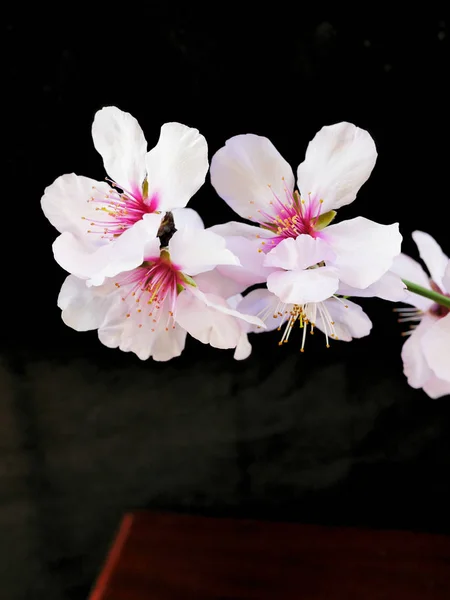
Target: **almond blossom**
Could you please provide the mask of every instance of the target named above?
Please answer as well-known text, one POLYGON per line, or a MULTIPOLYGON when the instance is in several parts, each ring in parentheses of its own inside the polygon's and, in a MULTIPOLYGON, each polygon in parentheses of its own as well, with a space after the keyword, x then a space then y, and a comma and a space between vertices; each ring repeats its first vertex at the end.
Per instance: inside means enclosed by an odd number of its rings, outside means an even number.
POLYGON ((361 217, 330 225, 336 214, 336 209, 353 202, 360 188, 368 178, 375 164, 377 154, 374 142, 368 132, 349 123, 344 122, 322 128, 308 145, 305 160, 298 168, 297 175, 298 190, 294 189, 295 179, 291 168, 267 138, 251 134, 232 137, 213 157, 211 164, 211 181, 218 194, 242 217, 256 223, 259 227, 235 223, 228 224, 229 228, 235 226, 242 233, 246 229, 245 237, 259 240, 259 252, 269 255, 279 244, 304 234, 327 242, 334 254, 333 266, 338 267, 340 283, 363 290, 378 281, 389 269, 395 256, 400 253, 401 237, 397 224, 382 225, 361 217))
MULTIPOLYGON (((432 399, 450 394, 450 309, 420 295, 408 291, 404 301, 413 308, 399 308, 400 322, 411 323, 411 329, 405 333, 408 337, 402 349, 402 356, 404 371, 410 386, 414 388, 422 388, 432 399)), ((412 236, 418 248, 420 256, 429 271, 429 276, 424 270, 421 265, 409 256, 402 254, 395 259, 392 272, 404 279, 411 281, 422 287, 439 293, 450 298, 450 261, 436 241, 427 232, 415 231, 412 236)))
POLYGON ((204 229, 200 217, 192 210, 189 220, 171 219, 171 213, 166 213, 165 220, 156 237, 151 234, 141 244, 142 261, 130 269, 104 281, 101 285, 87 286, 86 281, 69 274, 63 285, 58 300, 64 322, 78 331, 97 329, 100 341, 108 347, 134 352, 143 361, 151 357, 158 361, 166 361, 181 354, 184 348, 187 333, 202 342, 217 348, 235 348, 235 357, 239 359, 247 357, 251 350, 242 322, 264 327, 262 321, 255 316, 243 314, 234 309, 241 297, 224 298, 220 294, 221 290, 215 288, 213 278, 206 287, 208 273, 221 264, 239 265, 239 261, 225 246, 225 240, 215 233, 204 229), (201 275, 205 291, 201 290, 202 284, 201 275))
POLYGON ((152 233, 156 237, 164 215, 169 211, 175 216, 184 212, 186 204, 204 182, 208 168, 207 144, 205 139, 197 130, 178 123, 167 123, 162 126, 158 143, 151 151, 147 152, 147 143, 142 130, 135 118, 115 107, 106 107, 96 113, 92 127, 92 135, 95 148, 101 154, 107 175, 106 182, 98 182, 87 177, 67 174, 60 177, 46 189, 41 201, 43 212, 52 224, 61 234, 52 245, 55 258, 64 269, 94 285, 101 285, 105 279, 128 269, 141 258, 139 239, 152 233))

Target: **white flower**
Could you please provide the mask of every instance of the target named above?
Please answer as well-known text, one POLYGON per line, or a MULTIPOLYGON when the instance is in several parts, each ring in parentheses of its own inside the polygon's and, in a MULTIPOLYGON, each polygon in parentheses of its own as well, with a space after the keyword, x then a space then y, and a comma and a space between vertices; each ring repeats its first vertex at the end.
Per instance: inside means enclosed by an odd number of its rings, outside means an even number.
MULTIPOLYGON (((412 388, 422 388, 432 399, 450 394, 450 318, 449 309, 413 292, 406 292, 405 302, 414 307, 398 309, 400 316, 399 322, 413 322, 412 328, 404 334, 409 336, 402 349, 402 356, 405 374, 412 388)), ((403 253, 395 259, 392 271, 397 275, 427 289, 438 292, 450 298, 450 261, 435 240, 427 232, 415 231, 412 236, 418 248, 420 256, 427 267, 431 277, 424 271, 420 264, 403 253)))
POLYGON ((204 182, 208 168, 207 145, 205 139, 197 130, 178 123, 167 123, 162 126, 158 144, 148 152, 145 137, 136 119, 115 107, 105 107, 95 115, 92 130, 94 145, 103 158, 108 182, 97 182, 91 179, 73 174, 63 175, 45 190, 41 203, 44 214, 61 234, 53 245, 55 259, 65 270, 95 285, 101 284, 105 279, 130 268, 139 259, 135 249, 141 246, 134 239, 149 235, 156 237, 162 219, 167 212, 182 213, 188 201, 204 182), (119 241, 122 247, 114 248, 119 241))
MULTIPOLYGON (((300 351, 304 352, 307 334, 314 334, 315 327, 324 333, 326 346, 329 347, 330 338, 335 340, 350 341, 354 338, 360 338, 369 334, 372 326, 370 319, 357 304, 334 296, 320 302, 307 302, 302 305, 282 302, 276 295, 265 289, 252 290, 236 307, 241 312, 258 316, 266 325, 265 331, 271 331, 275 329, 283 332, 279 342, 279 346, 288 342, 294 327, 299 327, 301 334, 300 351)), ((257 326, 247 326, 248 331, 255 332, 263 331, 257 326)))
POLYGON ((215 233, 204 229, 199 217, 194 218, 192 213, 189 221, 168 223, 160 237, 165 236, 163 249, 159 237, 148 236, 142 248, 143 261, 131 269, 105 281, 102 285, 88 287, 86 282, 72 275, 68 276, 62 287, 58 300, 64 322, 78 331, 97 329, 100 341, 108 347, 134 352, 143 361, 151 356, 158 361, 165 361, 181 354, 185 344, 186 334, 190 333, 193 337, 216 348, 235 348, 235 358, 245 358, 251 351, 241 320, 259 326, 265 327, 259 319, 235 310, 237 298, 223 298, 214 287, 214 277, 206 289, 207 275, 219 264, 239 265, 239 261, 225 246, 225 241, 215 233), (205 291, 200 288, 199 274, 204 277, 205 291))
POLYGON ((374 166, 377 154, 373 140, 367 132, 349 123, 340 123, 320 129, 308 146, 305 161, 299 166, 297 174, 299 191, 294 190, 295 181, 292 169, 267 138, 249 134, 233 137, 214 155, 211 165, 211 182, 220 196, 241 216, 258 224, 258 228, 242 224, 235 224, 241 237, 260 240, 259 252, 268 254, 284 241, 304 234, 327 241, 334 253, 333 266, 339 269, 339 281, 354 288, 365 289, 380 279, 389 269, 395 256, 400 253, 401 239, 397 223, 387 226, 359 217, 331 225, 336 209, 353 201, 360 187, 368 178, 374 166))

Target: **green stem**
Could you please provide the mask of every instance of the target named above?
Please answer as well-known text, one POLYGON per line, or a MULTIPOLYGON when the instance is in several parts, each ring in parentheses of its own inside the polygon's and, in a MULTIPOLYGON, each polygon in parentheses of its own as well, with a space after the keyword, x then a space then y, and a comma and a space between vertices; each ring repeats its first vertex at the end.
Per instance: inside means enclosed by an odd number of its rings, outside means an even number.
POLYGON ((403 283, 406 285, 408 290, 416 294, 420 295, 429 299, 447 308, 450 308, 450 298, 444 295, 434 291, 430 289, 425 288, 407 280, 402 279, 403 283))

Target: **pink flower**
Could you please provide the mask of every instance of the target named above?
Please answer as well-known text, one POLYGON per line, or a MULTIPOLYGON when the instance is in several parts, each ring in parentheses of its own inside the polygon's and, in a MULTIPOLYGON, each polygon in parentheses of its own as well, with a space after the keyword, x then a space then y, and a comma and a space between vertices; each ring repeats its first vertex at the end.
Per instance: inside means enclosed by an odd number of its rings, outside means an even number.
POLYGON ((158 238, 149 233, 147 239, 141 238, 139 250, 144 259, 128 270, 105 280, 103 284, 89 287, 86 281, 69 274, 63 285, 58 300, 64 322, 78 331, 97 329, 100 341, 108 347, 134 352, 142 361, 151 357, 158 361, 165 361, 180 355, 184 347, 187 333, 202 342, 217 348, 235 348, 235 357, 239 359, 247 357, 251 350, 246 334, 246 330, 240 321, 264 327, 263 323, 256 317, 242 314, 235 309, 238 299, 220 296, 221 291, 214 283, 214 275, 208 280, 208 274, 221 264, 239 265, 239 261, 225 246, 225 241, 215 233, 204 229, 200 217, 193 218, 193 210, 189 221, 173 223, 169 220, 158 238))
MULTIPOLYGON (((413 322, 411 329, 405 334, 409 337, 401 349, 405 375, 411 388, 422 388, 432 399, 450 394, 450 318, 449 309, 417 294, 407 291, 405 301, 414 308, 399 309, 401 322, 413 322)), ((412 236, 417 245, 420 256, 427 267, 430 275, 425 272, 418 262, 403 254, 395 259, 392 271, 402 278, 450 297, 450 261, 435 240, 427 232, 415 231, 412 236)))
POLYGON ((105 279, 125 270, 138 259, 134 237, 152 233, 156 237, 164 214, 183 212, 188 201, 204 182, 208 168, 207 146, 205 138, 195 129, 176 123, 168 123, 162 126, 158 143, 149 153, 143 132, 135 118, 115 107, 105 107, 95 115, 92 130, 94 145, 102 157, 108 177, 106 182, 99 182, 72 173, 60 177, 46 189, 41 204, 44 214, 61 234, 53 245, 55 259, 65 270, 96 285, 101 284, 105 279), (119 241, 123 248, 114 248, 119 241))

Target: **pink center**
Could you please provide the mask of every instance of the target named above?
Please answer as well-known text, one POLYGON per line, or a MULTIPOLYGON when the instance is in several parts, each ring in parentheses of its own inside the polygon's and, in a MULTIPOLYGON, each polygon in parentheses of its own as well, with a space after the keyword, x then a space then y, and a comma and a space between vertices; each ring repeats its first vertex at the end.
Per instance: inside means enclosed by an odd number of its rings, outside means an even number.
POLYGON ((272 238, 261 243, 266 246, 263 251, 268 252, 283 240, 289 238, 295 238, 302 234, 307 234, 315 238, 321 236, 321 232, 316 230, 321 211, 323 201, 309 194, 307 200, 303 199, 297 191, 293 193, 284 185, 285 199, 281 200, 269 185, 273 195, 273 200, 270 201, 271 211, 257 210, 260 216, 258 219, 259 225, 275 234, 272 238))
MULTIPOLYGON (((168 311, 168 319, 166 325, 168 331, 170 322, 174 328, 176 302, 180 286, 186 287, 179 267, 170 262, 170 258, 164 257, 164 251, 160 257, 148 257, 141 266, 128 273, 125 273, 115 285, 119 288, 126 287, 128 292, 122 297, 123 301, 134 299, 137 313, 144 318, 151 318, 154 324, 152 332, 159 321, 159 315, 167 311, 161 311, 162 307, 168 311)), ((125 317, 130 317, 132 313, 128 313, 125 317)))
POLYGON ((145 180, 141 190, 136 186, 133 192, 129 191, 113 181, 108 179, 111 185, 110 189, 105 196, 93 185, 94 194, 87 202, 98 204, 95 210, 104 213, 104 219, 95 219, 90 222, 90 226, 96 228, 96 230, 89 229, 87 233, 100 233, 102 238, 113 239, 113 237, 120 235, 142 218, 144 214, 156 212, 159 202, 158 194, 154 194, 149 199, 144 192, 148 186, 145 180))

